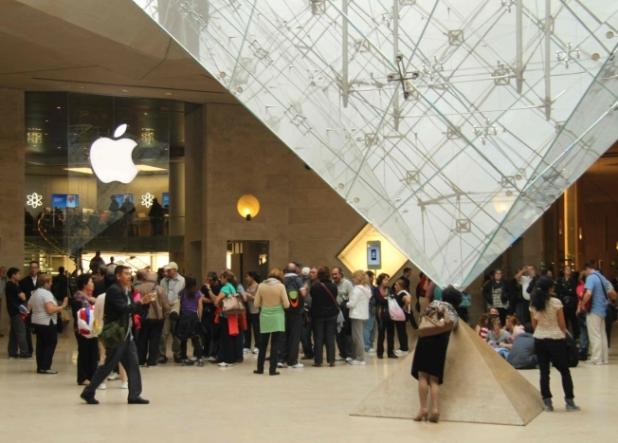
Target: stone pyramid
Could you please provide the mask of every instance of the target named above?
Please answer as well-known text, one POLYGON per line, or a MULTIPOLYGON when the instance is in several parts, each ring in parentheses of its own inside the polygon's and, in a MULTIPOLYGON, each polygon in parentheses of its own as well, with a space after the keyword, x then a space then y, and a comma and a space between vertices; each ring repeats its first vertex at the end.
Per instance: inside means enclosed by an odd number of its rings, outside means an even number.
MULTIPOLYGON (((441 402, 441 420, 448 421, 527 426, 543 409, 539 391, 477 336, 474 330, 461 322, 459 328, 452 334, 448 349, 444 383, 440 388, 441 402)), ((410 376, 412 356, 402 362, 401 367, 397 372, 374 389, 351 414, 357 416, 385 417, 411 419, 416 415, 419 405, 416 380, 410 376)))

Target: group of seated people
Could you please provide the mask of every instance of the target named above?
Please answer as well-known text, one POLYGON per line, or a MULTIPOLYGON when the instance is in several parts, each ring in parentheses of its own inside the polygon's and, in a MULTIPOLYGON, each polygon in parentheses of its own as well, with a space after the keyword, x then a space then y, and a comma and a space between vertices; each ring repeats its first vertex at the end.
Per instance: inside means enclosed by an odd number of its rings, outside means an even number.
POLYGON ((491 308, 488 312, 481 315, 476 326, 476 331, 481 338, 502 357, 508 361, 511 365, 517 369, 533 369, 537 367, 537 358, 535 353, 533 331, 530 325, 522 325, 516 315, 507 315, 504 325, 501 322, 498 312, 495 308, 491 308))

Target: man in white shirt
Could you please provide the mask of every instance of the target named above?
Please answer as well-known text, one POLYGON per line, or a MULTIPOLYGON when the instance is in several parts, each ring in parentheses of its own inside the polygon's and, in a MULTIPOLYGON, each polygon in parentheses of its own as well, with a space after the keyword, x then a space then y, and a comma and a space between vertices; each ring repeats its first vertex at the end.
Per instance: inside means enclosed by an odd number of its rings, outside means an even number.
POLYGON ((161 282, 161 286, 164 290, 167 296, 170 307, 170 313, 165 317, 160 346, 160 354, 159 363, 166 363, 168 359, 166 355, 167 345, 167 337, 172 334, 172 351, 174 360, 177 364, 181 362, 181 344, 179 339, 171 333, 174 331, 179 317, 180 307, 179 294, 185 287, 185 279, 178 271, 178 266, 175 262, 171 262, 163 268, 167 276, 161 282))
POLYGON ((521 287, 521 296, 517 301, 515 308, 515 314, 522 324, 530 323, 530 315, 529 311, 530 297, 534 284, 538 278, 537 274, 536 267, 532 265, 526 265, 515 275, 515 279, 521 287))

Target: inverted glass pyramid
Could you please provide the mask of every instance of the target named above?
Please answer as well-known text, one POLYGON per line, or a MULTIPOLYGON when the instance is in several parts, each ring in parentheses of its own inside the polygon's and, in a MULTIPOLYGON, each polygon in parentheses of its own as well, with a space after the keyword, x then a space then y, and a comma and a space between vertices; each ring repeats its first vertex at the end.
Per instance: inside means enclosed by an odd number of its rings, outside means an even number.
POLYGON ((395 243, 413 262, 439 284, 465 287, 514 241, 618 138, 618 61, 613 57, 618 41, 618 2, 605 0, 353 0, 133 0, 193 55, 206 69, 365 218, 395 243))

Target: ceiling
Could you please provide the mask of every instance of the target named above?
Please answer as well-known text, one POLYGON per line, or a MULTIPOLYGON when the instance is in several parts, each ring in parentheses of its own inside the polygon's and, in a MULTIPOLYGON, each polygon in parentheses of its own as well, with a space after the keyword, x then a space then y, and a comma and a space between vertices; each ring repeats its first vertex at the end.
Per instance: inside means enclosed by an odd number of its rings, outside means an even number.
POLYGON ((161 98, 200 103, 236 103, 235 99, 154 22, 130 1, 124 0, 55 0, 51 1, 31 0, 3 0, 0 4, 0 86, 35 91, 62 91, 119 96, 161 98))

